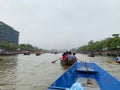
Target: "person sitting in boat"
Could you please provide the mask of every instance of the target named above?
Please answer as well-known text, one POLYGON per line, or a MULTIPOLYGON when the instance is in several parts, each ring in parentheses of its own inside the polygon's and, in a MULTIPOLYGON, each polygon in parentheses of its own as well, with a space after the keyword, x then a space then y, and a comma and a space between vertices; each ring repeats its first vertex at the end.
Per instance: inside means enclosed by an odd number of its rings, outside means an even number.
POLYGON ((116 59, 116 62, 119 63, 120 63, 120 54, 119 54, 116 59))
POLYGON ((77 54, 75 53, 73 53, 73 57, 72 55, 73 61, 77 62, 77 59, 75 55, 77 54))
POLYGON ((66 53, 66 56, 70 54, 69 53, 68 51, 64 52, 66 53))
POLYGON ((63 62, 66 58, 66 53, 63 53, 62 56, 61 60, 62 59, 63 62))
POLYGON ((73 54, 72 56, 70 51, 68 55, 67 55, 65 60, 72 61, 73 59, 73 54))
POLYGON ((74 55, 76 55, 76 53, 73 53, 73 61, 78 62, 76 61, 84 62, 82 61, 74 55))

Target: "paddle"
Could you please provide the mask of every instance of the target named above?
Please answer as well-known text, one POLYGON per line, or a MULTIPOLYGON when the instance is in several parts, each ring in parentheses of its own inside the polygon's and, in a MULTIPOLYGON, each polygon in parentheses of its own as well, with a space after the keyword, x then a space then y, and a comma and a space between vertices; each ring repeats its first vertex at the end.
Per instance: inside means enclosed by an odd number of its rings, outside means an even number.
POLYGON ((76 70, 80 72, 80 73, 87 74, 87 83, 82 84, 83 86, 96 87, 97 87, 97 84, 93 82, 93 80, 88 76, 90 75, 97 74, 97 71, 93 71, 89 70, 86 62, 82 63, 85 65, 86 71, 84 70, 76 70), (88 86, 91 85, 93 86, 88 86))
POLYGON ((87 84, 91 84, 89 77, 89 74, 88 76, 89 72, 88 67, 87 68, 87 63, 85 61, 85 66, 87 73, 87 84))
POLYGON ((87 63, 85 61, 85 67, 88 75, 89 71, 87 67, 87 63))
POLYGON ((60 58, 51 62, 54 63, 59 60, 60 60, 60 58))
POLYGON ((90 84, 94 86, 95 87, 97 87, 96 84, 94 84, 91 80, 93 79, 90 79, 88 73, 89 75, 89 69, 88 71, 87 63, 85 61, 85 65, 87 73, 88 78, 87 79, 87 84, 90 84))
POLYGON ((77 61, 84 62, 82 61, 77 57, 76 56, 77 61))

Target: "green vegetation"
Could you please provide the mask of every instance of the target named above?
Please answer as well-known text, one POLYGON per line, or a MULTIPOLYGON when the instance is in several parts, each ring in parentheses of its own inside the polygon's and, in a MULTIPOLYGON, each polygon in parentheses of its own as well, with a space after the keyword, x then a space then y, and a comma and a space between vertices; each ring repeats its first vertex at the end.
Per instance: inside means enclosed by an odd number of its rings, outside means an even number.
MULTIPOLYGON (((75 52, 86 53, 92 51, 97 52, 101 52, 105 49, 112 48, 120 48, 120 37, 119 36, 120 34, 113 34, 112 37, 109 37, 103 40, 98 41, 94 42, 93 40, 90 40, 87 45, 84 45, 80 47, 78 49, 74 48, 70 50, 73 52, 75 52)), ((52 53, 53 49, 52 51, 50 50, 46 50, 36 47, 33 46, 29 44, 19 44, 21 45, 14 44, 10 42, 2 41, 4 42, 0 42, 0 49, 7 51, 29 51, 34 52, 38 51, 43 52, 50 52, 51 51, 52 53)))
POLYGON ((19 44, 21 45, 14 44, 10 42, 5 41, 1 41, 3 42, 0 42, 0 49, 7 51, 32 51, 30 52, 40 51, 41 52, 45 50, 42 49, 37 48, 39 47, 33 47, 32 45, 28 44, 19 44))
POLYGON ((3 41, 1 42, 0 43, 0 49, 2 49, 6 51, 16 51, 18 49, 18 45, 16 44, 10 43, 12 42, 3 41))
POLYGON ((89 45, 84 45, 78 48, 77 51, 82 53, 86 53, 90 51, 99 52, 106 48, 120 48, 120 37, 119 36, 120 34, 113 34, 112 36, 114 37, 110 37, 103 40, 94 42, 93 40, 89 41, 88 44, 89 45))

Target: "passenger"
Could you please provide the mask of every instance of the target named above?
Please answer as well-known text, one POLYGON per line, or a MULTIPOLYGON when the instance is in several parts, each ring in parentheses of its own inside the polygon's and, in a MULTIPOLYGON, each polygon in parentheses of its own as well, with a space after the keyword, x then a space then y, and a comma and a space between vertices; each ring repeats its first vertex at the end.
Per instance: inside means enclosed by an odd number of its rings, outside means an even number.
POLYGON ((119 54, 116 59, 116 62, 119 63, 120 63, 120 54, 119 54))
POLYGON ((62 60, 63 62, 66 58, 66 53, 63 53, 62 56, 62 60))
POLYGON ((75 53, 73 53, 73 57, 72 55, 73 61, 77 62, 77 59, 75 55, 77 54, 75 53))
POLYGON ((66 50, 66 57, 69 53, 68 50, 67 52, 66 50))
POLYGON ((72 56, 70 51, 69 53, 66 57, 66 58, 68 61, 72 61, 73 59, 73 54, 72 56))

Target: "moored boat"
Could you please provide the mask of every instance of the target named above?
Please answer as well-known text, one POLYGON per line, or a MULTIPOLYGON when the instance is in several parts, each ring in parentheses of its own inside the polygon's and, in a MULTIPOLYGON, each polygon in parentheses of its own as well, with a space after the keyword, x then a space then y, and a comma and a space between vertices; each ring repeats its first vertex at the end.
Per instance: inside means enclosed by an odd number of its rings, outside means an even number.
POLYGON ((74 83, 75 85, 76 82, 81 84, 84 89, 85 90, 119 90, 120 88, 120 81, 115 78, 108 73, 96 64, 94 63, 87 63, 81 62, 83 63, 77 62, 74 64, 64 73, 56 80, 46 89, 49 90, 84 90, 82 89, 68 89, 70 88, 74 85, 74 88, 78 88, 79 87, 75 87, 74 83))
POLYGON ((0 51, 0 56, 7 56, 16 55, 17 53, 16 52, 12 52, 2 51, 1 53, 0 51))

